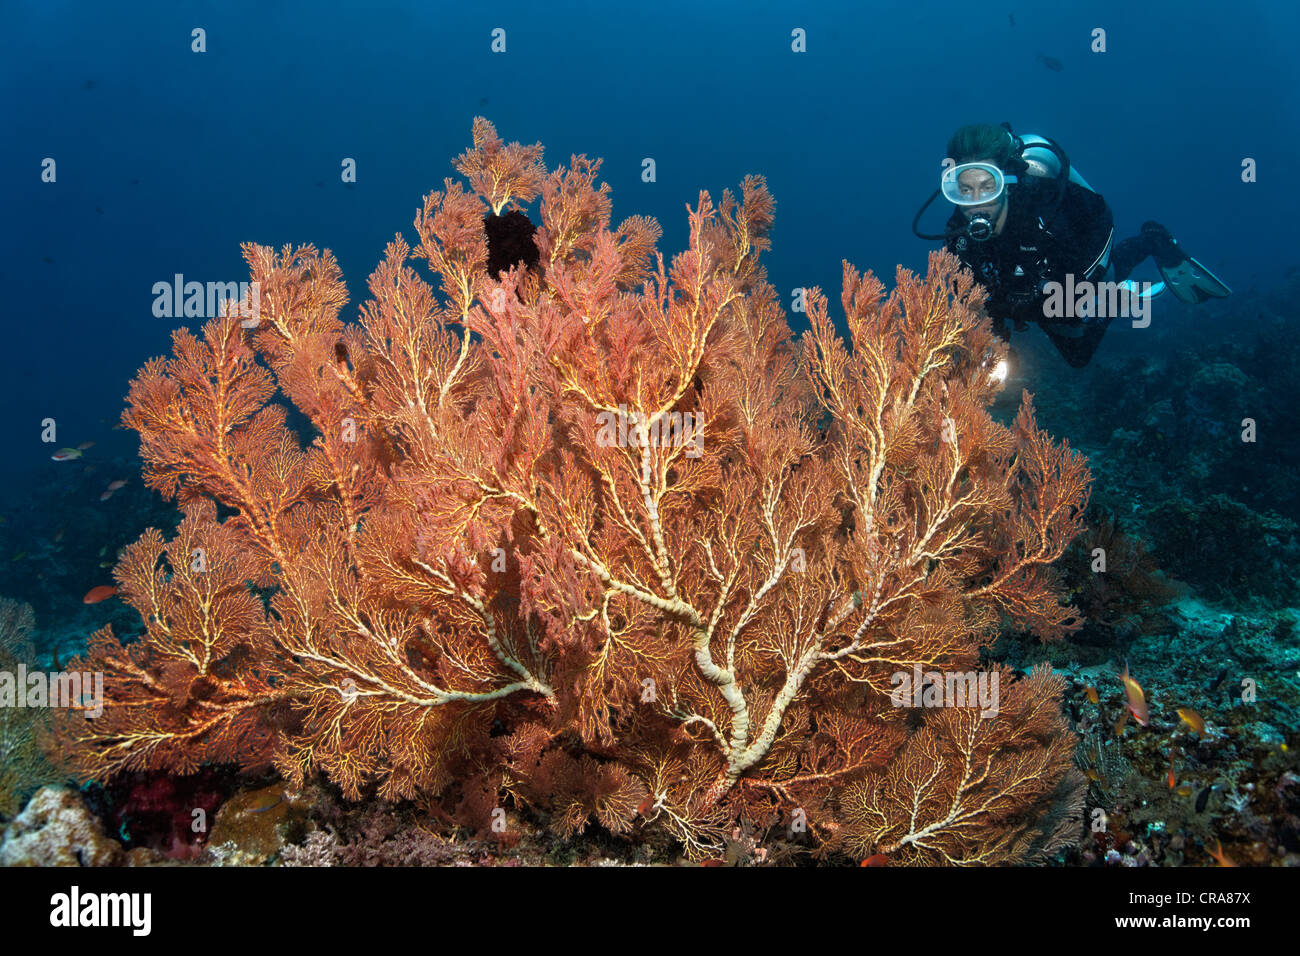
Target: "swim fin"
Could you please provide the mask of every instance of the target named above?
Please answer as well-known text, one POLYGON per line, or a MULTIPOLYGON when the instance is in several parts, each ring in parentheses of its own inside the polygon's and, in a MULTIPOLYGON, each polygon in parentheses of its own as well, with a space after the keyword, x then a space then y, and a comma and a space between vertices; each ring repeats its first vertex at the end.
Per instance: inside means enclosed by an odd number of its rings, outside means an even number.
POLYGON ((1144 283, 1126 279, 1118 284, 1120 289, 1130 296, 1144 297, 1149 300, 1157 298, 1166 291, 1167 286, 1164 281, 1152 283, 1144 283))
POLYGON ((1155 222, 1143 223, 1142 231, 1154 248, 1153 256, 1164 281, 1165 288, 1181 300, 1190 304, 1197 304, 1212 298, 1222 298, 1231 295, 1232 290, 1200 262, 1184 253, 1166 228, 1155 222))
POLYGON ((1159 268, 1167 287, 1175 296, 1185 302, 1192 304, 1203 302, 1210 298, 1221 298, 1229 296, 1232 290, 1205 267, 1191 256, 1170 268, 1159 268))

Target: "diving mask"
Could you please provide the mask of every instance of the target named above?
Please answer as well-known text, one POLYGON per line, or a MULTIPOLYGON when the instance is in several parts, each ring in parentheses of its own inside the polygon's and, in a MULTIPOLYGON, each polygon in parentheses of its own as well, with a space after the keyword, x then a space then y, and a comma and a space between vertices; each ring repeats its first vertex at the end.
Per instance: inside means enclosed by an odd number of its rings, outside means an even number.
POLYGON ((978 206, 1000 201, 1005 194, 1007 184, 1015 182, 1015 176, 1007 176, 994 164, 983 162, 970 162, 947 167, 941 178, 941 192, 948 201, 958 206, 978 206))

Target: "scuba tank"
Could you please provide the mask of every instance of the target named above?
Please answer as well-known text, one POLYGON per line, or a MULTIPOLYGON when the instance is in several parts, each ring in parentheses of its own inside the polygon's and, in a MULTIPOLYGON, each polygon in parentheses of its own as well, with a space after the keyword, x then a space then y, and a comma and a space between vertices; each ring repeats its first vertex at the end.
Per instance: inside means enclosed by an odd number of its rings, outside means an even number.
POLYGON ((1032 134, 1026 134, 1017 138, 1022 145, 1020 157, 1025 163, 1027 174, 1032 176, 1059 179, 1063 162, 1068 172, 1068 181, 1076 183, 1091 192, 1095 192, 1076 168, 1072 166, 1061 148, 1048 138, 1032 134))

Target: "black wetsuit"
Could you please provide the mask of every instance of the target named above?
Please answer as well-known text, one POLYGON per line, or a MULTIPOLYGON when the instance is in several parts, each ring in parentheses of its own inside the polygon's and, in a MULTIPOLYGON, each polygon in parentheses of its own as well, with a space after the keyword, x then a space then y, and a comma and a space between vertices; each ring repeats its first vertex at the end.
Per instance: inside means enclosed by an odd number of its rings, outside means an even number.
MULTIPOLYGON (((1058 187, 1053 180, 1028 177, 1011 187, 1003 232, 979 243, 965 235, 967 219, 957 210, 948 223, 947 248, 971 268, 978 280, 988 288, 990 296, 986 306, 998 335, 1009 341, 1008 320, 1019 332, 1031 321, 1038 322, 1071 367, 1087 365, 1103 337, 1108 319, 1085 321, 1075 318, 1054 319, 1044 315, 1045 282, 1065 283, 1068 273, 1073 273, 1075 283, 1100 280, 1106 274, 1107 250, 1113 239, 1113 214, 1101 195, 1070 181, 1058 208, 1054 208, 1058 187)), ((1135 240, 1128 240, 1109 251, 1122 280, 1148 252, 1134 247, 1135 240)))

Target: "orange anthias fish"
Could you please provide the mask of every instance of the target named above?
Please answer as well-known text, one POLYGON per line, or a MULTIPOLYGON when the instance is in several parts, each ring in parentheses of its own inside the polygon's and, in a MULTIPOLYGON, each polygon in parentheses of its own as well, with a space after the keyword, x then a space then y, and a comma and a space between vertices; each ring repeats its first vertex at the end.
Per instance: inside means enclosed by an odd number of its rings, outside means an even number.
POLYGON ((110 483, 100 497, 99 501, 105 501, 109 499, 126 484, 125 480, 119 479, 110 483))
POLYGON ((1148 725, 1148 710, 1143 690, 1136 680, 1131 676, 1126 662, 1125 671, 1119 677, 1124 687, 1126 698, 1126 703, 1128 711, 1140 725, 1144 727, 1148 725))
POLYGON ((1188 725, 1189 728, 1199 736, 1204 736, 1205 730, 1205 724, 1203 719, 1199 713, 1193 709, 1189 708, 1178 708, 1177 713, 1181 720, 1188 725))
POLYGON ((1099 705, 1099 696, 1097 690, 1089 684, 1085 689, 1086 696, 1090 703, 1095 705, 1099 705))
POLYGON ((888 865, 887 855, 880 853, 876 853, 860 862, 860 867, 882 867, 888 865))
POLYGON ((83 604, 95 604, 117 595, 117 590, 115 586, 101 585, 93 588, 88 592, 83 599, 83 604))
POLYGON ((56 451, 50 458, 55 461, 61 461, 74 460, 83 456, 81 450, 73 448, 63 448, 56 451))
POLYGON ((1120 715, 1114 726, 1114 732, 1115 736, 1122 736, 1124 730, 1129 716, 1128 710, 1122 710, 1120 715))
POLYGON ((1216 845, 1214 850, 1206 849, 1210 856, 1216 860, 1221 867, 1235 867, 1238 865, 1233 861, 1223 852, 1220 841, 1216 840, 1216 845))

